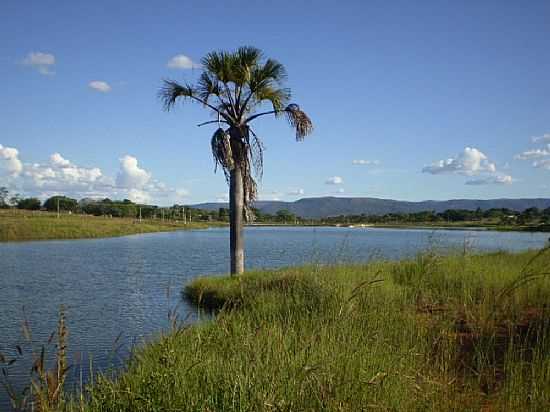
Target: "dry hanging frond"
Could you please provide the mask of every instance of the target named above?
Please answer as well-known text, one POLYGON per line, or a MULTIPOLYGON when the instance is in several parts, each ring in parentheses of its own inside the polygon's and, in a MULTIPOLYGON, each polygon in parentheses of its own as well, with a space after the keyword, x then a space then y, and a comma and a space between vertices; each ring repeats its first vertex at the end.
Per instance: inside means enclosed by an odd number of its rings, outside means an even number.
POLYGON ((211 143, 212 153, 215 163, 215 171, 219 165, 223 170, 227 181, 229 181, 229 172, 233 169, 234 165, 233 155, 230 142, 230 138, 229 134, 225 132, 222 128, 218 128, 211 139, 211 143))
POLYGON ((284 110, 288 121, 292 127, 296 130, 296 139, 298 142, 302 140, 313 131, 313 126, 311 121, 304 111, 303 112, 297 104, 289 104, 284 110))

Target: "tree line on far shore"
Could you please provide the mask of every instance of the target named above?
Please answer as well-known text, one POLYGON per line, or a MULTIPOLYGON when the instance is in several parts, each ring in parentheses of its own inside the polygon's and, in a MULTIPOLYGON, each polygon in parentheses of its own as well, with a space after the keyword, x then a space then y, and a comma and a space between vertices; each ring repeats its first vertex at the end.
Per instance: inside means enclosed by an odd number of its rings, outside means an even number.
POLYGON ((0 209, 14 208, 24 210, 68 213, 127 218, 184 220, 189 221, 210 221, 214 220, 227 221, 229 215, 227 209, 216 211, 208 211, 177 204, 169 207, 164 207, 135 203, 128 199, 120 200, 112 200, 108 198, 100 199, 91 199, 87 198, 79 200, 62 195, 52 196, 43 202, 35 197, 22 197, 18 195, 11 195, 5 187, 0 187, 0 209))
MULTIPOLYGON (((550 208, 542 209, 532 207, 521 211, 517 211, 505 208, 495 208, 484 210, 450 209, 437 213, 433 211, 424 211, 413 213, 389 213, 382 215, 363 214, 357 215, 341 215, 314 219, 304 218, 284 209, 278 211, 274 214, 265 213, 256 208, 252 208, 254 222, 267 224, 326 225, 387 224, 451 223, 472 222, 489 223, 501 225, 550 225, 550 208)), ((121 200, 112 200, 107 198, 98 200, 90 199, 77 200, 66 196, 53 196, 42 202, 37 197, 30 197, 26 198, 15 195, 11 196, 6 188, 0 186, 0 208, 14 208, 28 210, 44 210, 53 212, 78 213, 99 216, 138 218, 148 219, 155 218, 162 218, 175 220, 214 221, 229 222, 229 209, 223 207, 216 210, 205 210, 177 204, 169 207, 163 207, 135 203, 127 199, 121 200)))

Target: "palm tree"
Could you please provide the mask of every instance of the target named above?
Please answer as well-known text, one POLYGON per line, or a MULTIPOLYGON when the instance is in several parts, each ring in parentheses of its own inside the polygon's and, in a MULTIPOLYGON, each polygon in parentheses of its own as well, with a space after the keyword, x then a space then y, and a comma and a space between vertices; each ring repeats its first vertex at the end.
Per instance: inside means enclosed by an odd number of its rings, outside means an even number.
POLYGON ((289 104, 291 94, 289 89, 282 86, 287 76, 283 65, 273 59, 265 59, 261 51, 253 47, 241 47, 234 52, 220 51, 208 53, 201 61, 203 70, 196 84, 181 84, 172 80, 165 80, 159 94, 166 111, 172 109, 178 100, 197 102, 210 109, 217 119, 199 124, 199 126, 214 124, 219 126, 211 138, 211 146, 216 168, 221 167, 229 185, 231 274, 241 274, 244 270, 244 255, 242 230, 244 218, 249 219, 252 204, 256 198, 257 190, 256 179, 261 179, 263 167, 263 147, 261 141, 251 127, 252 122, 260 117, 270 115, 277 117, 284 116, 295 130, 296 140, 300 141, 312 131, 312 123, 307 115, 295 104, 289 104), (272 110, 256 112, 268 103, 272 110))

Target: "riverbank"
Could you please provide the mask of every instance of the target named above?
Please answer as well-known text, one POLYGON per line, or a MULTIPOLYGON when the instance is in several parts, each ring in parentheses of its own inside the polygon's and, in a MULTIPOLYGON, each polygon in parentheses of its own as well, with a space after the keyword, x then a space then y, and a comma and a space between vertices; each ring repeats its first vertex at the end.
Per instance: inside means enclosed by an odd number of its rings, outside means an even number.
POLYGON ((196 222, 185 224, 179 221, 163 221, 159 219, 139 221, 135 219, 99 217, 90 215, 62 214, 58 218, 56 213, 38 211, 0 210, 0 242, 15 241, 97 238, 114 237, 136 234, 207 228, 213 226, 222 226, 224 223, 206 222, 196 222))
POLYGON ((380 223, 358 224, 332 224, 308 223, 298 224, 276 223, 252 223, 245 225, 251 227, 339 227, 361 229, 375 228, 388 229, 431 230, 462 230, 466 231, 477 230, 485 230, 509 232, 550 232, 550 225, 507 225, 491 224, 475 222, 466 222, 448 223, 444 224, 440 223, 425 222, 423 223, 380 223))
POLYGON ((345 266, 310 266, 273 271, 248 273, 240 278, 198 278, 186 286, 184 295, 198 307, 219 313, 215 318, 194 326, 173 331, 137 351, 127 370, 116 380, 101 377, 89 389, 83 411, 220 410, 260 411, 283 410, 311 411, 400 410, 546 410, 550 404, 550 358, 550 306, 550 252, 546 252, 498 253, 476 256, 467 255, 444 257, 428 254, 412 260, 345 266))

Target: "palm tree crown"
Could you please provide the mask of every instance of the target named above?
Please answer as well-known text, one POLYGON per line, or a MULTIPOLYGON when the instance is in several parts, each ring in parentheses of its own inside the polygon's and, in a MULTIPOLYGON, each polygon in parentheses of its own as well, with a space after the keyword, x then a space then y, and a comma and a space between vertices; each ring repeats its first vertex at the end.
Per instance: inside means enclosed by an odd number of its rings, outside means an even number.
POLYGON ((263 147, 261 141, 251 127, 251 122, 259 117, 267 115, 285 116, 296 134, 298 142, 312 132, 312 122, 297 104, 289 104, 291 96, 290 89, 283 87, 287 76, 284 66, 272 58, 265 59, 261 51, 253 47, 241 47, 234 52, 218 51, 207 54, 201 62, 203 70, 197 83, 193 85, 188 83, 182 84, 172 80, 165 80, 159 94, 166 110, 172 109, 178 100, 194 101, 212 110, 217 119, 200 124, 199 126, 218 123, 218 127, 211 140, 212 151, 216 166, 222 168, 228 181, 231 171, 238 167, 241 171, 244 190, 244 205, 247 210, 256 197, 256 183, 253 176, 261 178, 263 167, 263 147), (263 104, 270 104, 272 110, 257 113, 263 104))

